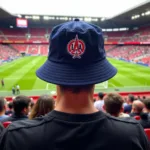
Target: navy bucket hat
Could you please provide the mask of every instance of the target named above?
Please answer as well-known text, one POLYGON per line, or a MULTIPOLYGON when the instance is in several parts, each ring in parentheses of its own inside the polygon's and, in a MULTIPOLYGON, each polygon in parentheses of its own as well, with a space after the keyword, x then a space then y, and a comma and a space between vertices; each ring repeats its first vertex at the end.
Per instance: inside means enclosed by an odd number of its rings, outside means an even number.
POLYGON ((48 58, 46 62, 36 71, 36 75, 41 79, 47 82, 59 85, 69 85, 73 86, 93 84, 103 82, 113 77, 117 73, 117 69, 110 64, 106 58, 104 47, 104 41, 102 31, 98 26, 74 19, 76 20, 68 22, 67 23, 61 24, 53 28, 50 37, 50 44, 48 58))

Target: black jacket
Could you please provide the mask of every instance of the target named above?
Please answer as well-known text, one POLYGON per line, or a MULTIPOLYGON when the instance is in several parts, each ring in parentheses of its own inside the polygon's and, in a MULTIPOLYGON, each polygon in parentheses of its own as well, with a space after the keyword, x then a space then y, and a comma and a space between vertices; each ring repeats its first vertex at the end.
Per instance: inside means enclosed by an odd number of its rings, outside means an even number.
POLYGON ((130 117, 140 116, 140 114, 138 113, 130 113, 130 115, 129 113, 130 117))
POLYGON ((71 114, 55 111, 53 111, 46 115, 47 116, 42 117, 32 120, 28 120, 13 122, 3 133, 0 143, 0 150, 150 150, 148 142, 145 134, 142 127, 138 122, 133 120, 127 121, 116 118, 103 113, 104 112, 99 112, 91 114, 71 114))
POLYGON ((1 122, 11 121, 11 122, 15 121, 28 119, 28 117, 26 115, 22 114, 16 115, 18 114, 13 113, 12 116, 9 117, 2 120, 1 122))
POLYGON ((142 113, 141 116, 141 120, 140 118, 139 122, 143 127, 144 128, 150 128, 150 118, 149 113, 142 113))
POLYGON ((1 134, 4 128, 2 124, 0 122, 0 134, 1 134))

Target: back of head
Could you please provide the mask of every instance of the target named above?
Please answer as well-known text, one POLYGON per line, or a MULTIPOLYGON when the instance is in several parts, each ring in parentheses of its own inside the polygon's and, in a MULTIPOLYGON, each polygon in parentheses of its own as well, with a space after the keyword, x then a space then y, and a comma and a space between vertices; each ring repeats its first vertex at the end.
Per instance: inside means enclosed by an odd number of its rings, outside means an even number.
POLYGON ((101 92, 99 92, 98 95, 99 99, 101 99, 102 100, 104 96, 105 95, 101 92))
MULTIPOLYGON (((81 108, 79 111, 79 107, 75 106, 77 105, 81 107, 81 101, 85 101, 85 104, 89 99, 93 101, 93 90, 94 84, 100 83, 106 81, 111 78, 117 73, 117 69, 110 64, 106 58, 106 55, 104 47, 104 40, 103 36, 102 29, 95 25, 76 19, 74 21, 70 21, 66 23, 61 24, 53 28, 50 37, 50 43, 49 49, 48 58, 44 64, 36 71, 36 75, 41 79, 47 82, 52 83, 57 85, 57 103, 56 107, 58 108, 58 103, 62 106, 60 101, 68 101, 66 104, 73 108, 67 111, 74 113, 81 113, 81 108), (90 88, 85 88, 88 86, 90 88), (78 112, 76 111, 78 107, 78 112), (63 90, 63 95, 62 93, 63 90)), ((64 104, 63 107, 60 107, 62 111, 66 112, 68 107, 64 109, 64 104)), ((93 110, 95 111, 92 103, 89 103, 93 106, 93 110)))
POLYGON ((106 96, 104 99, 104 104, 106 112, 114 116, 118 116, 121 110, 123 104, 123 100, 121 96, 119 94, 115 93, 111 93, 107 95, 106 96))
POLYGON ((114 76, 117 72, 116 68, 114 67, 107 61, 104 46, 104 40, 102 32, 102 29, 97 26, 93 24, 90 24, 86 22, 76 19, 73 21, 67 22, 54 27, 51 33, 50 38, 50 43, 48 58, 44 65, 37 70, 36 75, 43 80, 48 81, 46 82, 53 83, 58 85, 73 86, 79 86, 94 85, 94 84, 106 81, 114 76))
POLYGON ((132 105, 132 112, 134 113, 138 113, 139 115, 142 111, 144 107, 144 103, 139 100, 135 100, 132 105))
POLYGON ((128 98, 129 102, 132 103, 133 103, 134 99, 135 101, 134 95, 130 94, 129 93, 128 98))
POLYGON ((52 97, 48 95, 44 95, 40 96, 33 108, 29 117, 31 119, 35 118, 36 117, 42 116, 46 114, 52 110, 54 109, 54 101, 52 97))
POLYGON ((13 109, 13 102, 9 102, 8 104, 8 108, 11 109, 13 109))
POLYGON ((0 97, 0 112, 3 112, 5 109, 6 101, 4 97, 0 97))
POLYGON ((146 96, 141 97, 143 98, 144 101, 146 98, 146 96))
POLYGON ((19 96, 17 96, 13 101, 13 105, 14 111, 16 115, 26 114, 26 116, 29 110, 30 101, 31 101, 29 97, 21 95, 19 96), (23 111, 26 110, 26 112, 23 111))
POLYGON ((143 100, 144 103, 147 110, 150 112, 150 98, 147 98, 143 100))

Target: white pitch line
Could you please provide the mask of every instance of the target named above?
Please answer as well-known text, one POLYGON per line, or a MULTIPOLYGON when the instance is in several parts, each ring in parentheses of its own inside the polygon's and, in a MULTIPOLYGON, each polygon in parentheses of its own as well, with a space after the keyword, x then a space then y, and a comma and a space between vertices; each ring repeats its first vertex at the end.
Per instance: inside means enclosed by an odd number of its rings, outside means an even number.
POLYGON ((48 90, 48 82, 46 85, 46 90, 48 90))
POLYGON ((116 86, 114 84, 110 83, 108 84, 110 84, 114 87, 116 88, 116 86))

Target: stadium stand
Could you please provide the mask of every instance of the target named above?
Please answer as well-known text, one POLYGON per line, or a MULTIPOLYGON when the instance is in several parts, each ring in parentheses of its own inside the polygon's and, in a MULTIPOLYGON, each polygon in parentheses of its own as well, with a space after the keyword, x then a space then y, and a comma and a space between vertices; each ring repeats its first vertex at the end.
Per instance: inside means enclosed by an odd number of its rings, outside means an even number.
POLYGON ((13 45, 13 49, 14 47, 17 51, 22 52, 26 52, 28 45, 22 44, 13 44, 12 47, 13 45))
POLYGON ((43 35, 47 34, 47 30, 44 28, 31 28, 30 27, 29 32, 31 35, 32 36, 45 36, 43 35))
POLYGON ((12 59, 18 55, 18 51, 15 50, 9 46, 5 45, 0 45, 0 59, 3 60, 8 60, 6 59, 10 58, 12 59))
POLYGON ((29 45, 28 52, 28 53, 32 55, 36 55, 40 53, 40 48, 39 50, 40 46, 38 45, 29 45))
POLYGON ((46 45, 40 45, 40 54, 43 55, 47 55, 48 51, 48 47, 50 46, 46 45))
MULTIPOLYGON (((0 38, 4 39, 13 40, 26 40, 28 39, 32 41, 35 40, 43 41, 47 41, 48 39, 45 37, 48 36, 51 31, 51 29, 41 28, 37 28, 19 29, 14 29, 4 28, 0 28, 0 38), (30 35, 28 38, 27 35, 30 35)), ((149 37, 150 29, 149 27, 140 27, 142 28, 132 30, 122 31, 104 32, 104 35, 105 41, 114 42, 114 41, 118 42, 141 41, 147 42, 150 41, 150 35, 149 37)))
POLYGON ((106 41, 113 42, 115 41, 120 42, 129 42, 134 41, 149 42, 150 40, 150 35, 149 37, 150 29, 149 27, 140 27, 142 28, 132 30, 122 31, 108 32, 104 32, 104 36, 106 41))
POLYGON ((17 29, 19 28, 15 29, 3 28, 0 28, 0 32, 4 34, 2 35, 9 36, 25 36, 28 32, 28 30, 26 29, 17 29))
POLYGON ((140 46, 133 45, 129 46, 118 46, 108 52, 107 51, 107 56, 112 57, 119 59, 121 59, 133 61, 137 62, 140 61, 144 63, 149 63, 150 61, 149 62, 150 47, 148 46, 140 46))
MULTIPOLYGON (((43 55, 47 55, 48 51, 48 45, 38 44, 37 46, 36 42, 48 42, 48 36, 51 31, 51 29, 43 28, 38 28, 18 29, 0 28, 0 40, 18 41, 29 42, 34 43, 34 45, 28 44, 12 44, 10 47, 19 52, 25 52, 26 54, 35 55, 39 55, 37 54, 43 55)), ((150 65, 150 50, 149 46, 129 45, 124 45, 120 46, 114 45, 105 45, 105 49, 107 52, 107 56, 109 57, 113 57, 119 59, 123 59, 129 61, 141 62, 150 65)), ((141 41, 146 42, 150 41, 150 37, 149 35, 150 31, 150 27, 143 27, 134 30, 122 31, 108 32, 104 32, 104 37, 106 42, 130 42, 141 41)), ((10 50, 9 46, 2 46, 1 44, 0 48, 3 49, 8 49, 2 55, 0 52, 1 58, 6 59, 10 55, 14 56, 16 54, 11 54, 7 52, 9 48, 9 50, 10 50)))
POLYGON ((111 50, 117 46, 113 45, 105 45, 104 47, 106 51, 111 50))

